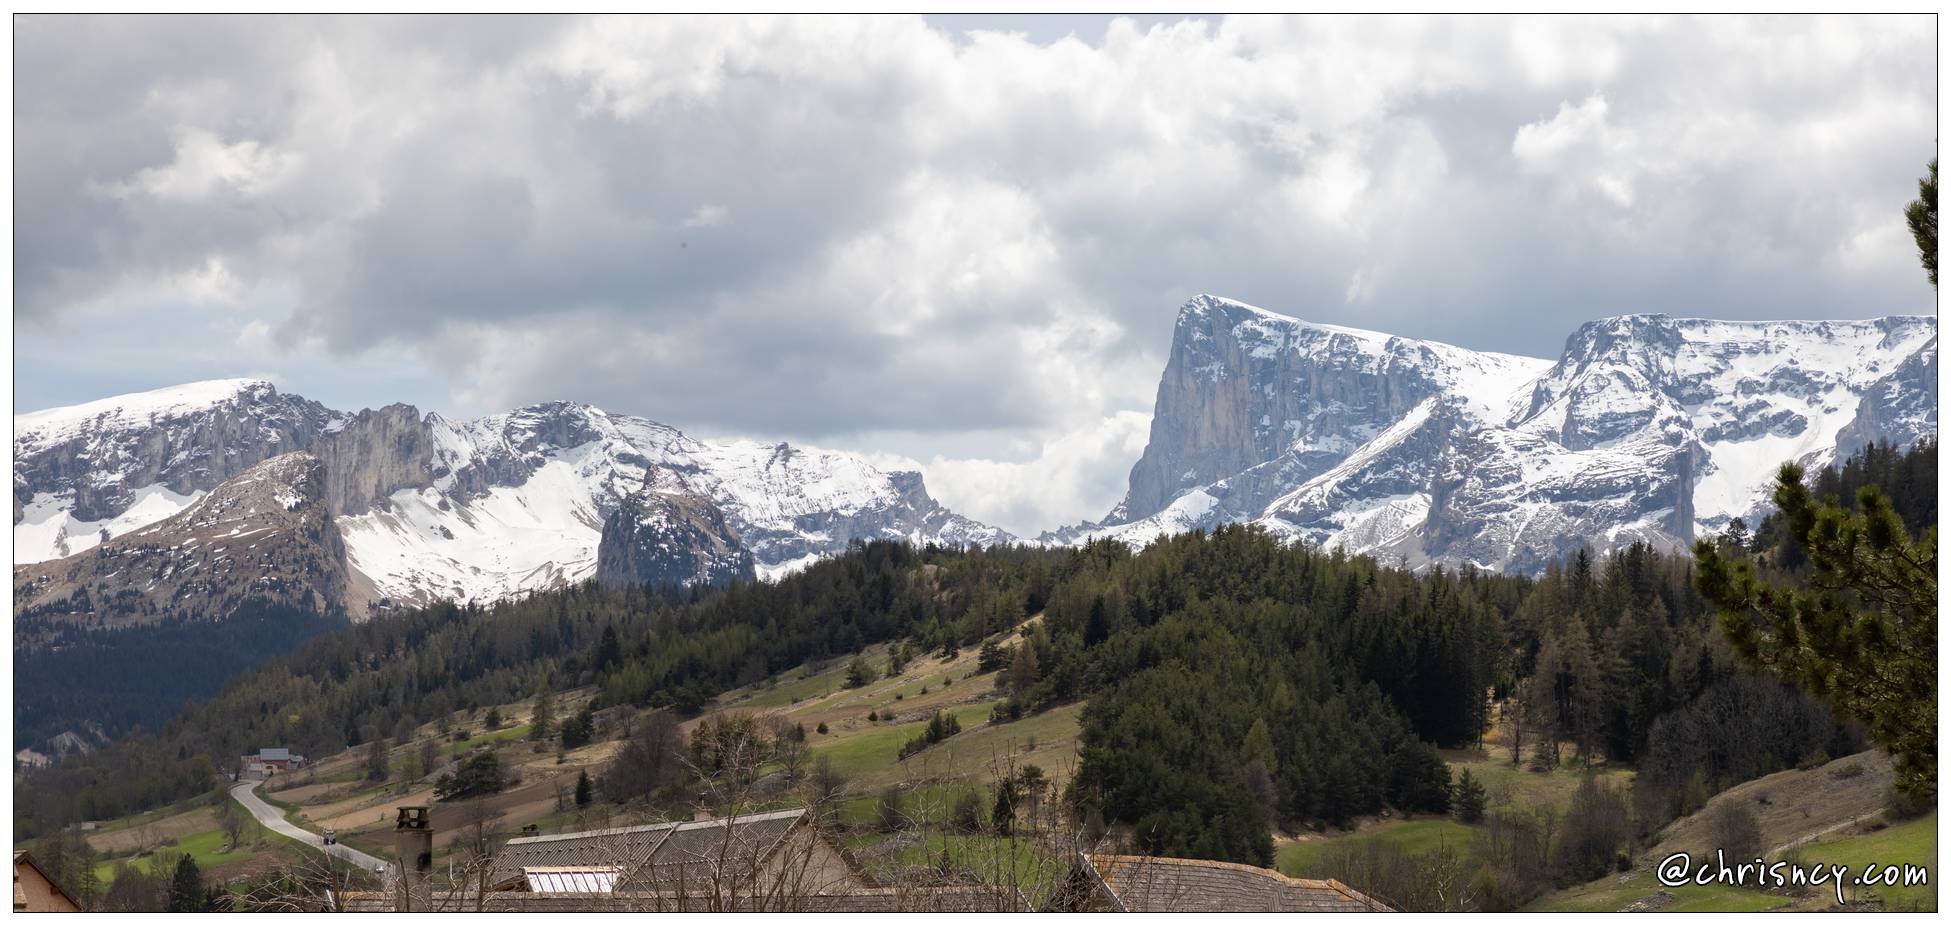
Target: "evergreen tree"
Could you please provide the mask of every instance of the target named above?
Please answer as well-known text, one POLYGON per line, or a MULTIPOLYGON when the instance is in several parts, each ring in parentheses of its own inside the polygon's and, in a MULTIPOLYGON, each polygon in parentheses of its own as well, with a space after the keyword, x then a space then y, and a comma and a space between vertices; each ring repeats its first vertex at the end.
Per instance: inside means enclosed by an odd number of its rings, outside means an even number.
POLYGON ((1774 497, 1789 531, 1810 561, 1808 578, 1792 584, 1765 580, 1749 558, 1724 556, 1712 542, 1696 543, 1699 589, 1721 612, 1721 627, 1734 648, 1749 660, 1810 690, 1839 712, 1861 722, 1871 738, 1897 757, 1897 789, 1911 800, 1926 804, 1935 797, 1937 681, 1935 525, 1913 540, 1881 491, 1869 485, 1859 491, 1855 513, 1833 500, 1817 501, 1803 481, 1803 469, 1787 464, 1779 471, 1774 497))
POLYGON ((1908 204, 1905 210, 1905 216, 1914 238, 1921 262, 1933 287, 1937 286, 1936 271, 1936 193, 1937 165, 1934 157, 1928 165, 1928 176, 1918 180, 1919 198, 1908 204))
POLYGON ((984 642, 979 652, 977 672, 983 674, 1006 668, 1009 663, 1009 652, 997 641, 993 639, 984 642))
POLYGON ((1016 809, 1019 797, 1016 780, 1007 778, 998 783, 996 799, 992 811, 992 824, 997 833, 1007 836, 1012 834, 1016 818, 1016 809))
POLYGON ((592 660, 595 667, 599 673, 606 672, 623 662, 620 640, 614 623, 606 625, 592 660))
POLYGON ((366 778, 371 781, 384 781, 388 776, 388 768, 387 757, 388 743, 384 737, 376 737, 369 743, 365 763, 365 770, 366 778))
POLYGON ((848 688, 860 688, 874 681, 878 676, 874 669, 864 659, 856 658, 850 663, 846 676, 846 683, 848 688))
POLYGON ((532 740, 540 741, 550 739, 555 731, 554 704, 552 694, 545 688, 536 700, 531 713, 531 729, 529 735, 532 740))
POLYGON ((1459 821, 1468 824, 1474 824, 1482 821, 1486 808, 1486 790, 1483 784, 1475 778, 1469 770, 1465 769, 1459 775, 1455 784, 1452 808, 1459 821))
POLYGON ((594 739, 595 731, 593 708, 592 703, 585 703, 578 713, 562 724, 560 735, 561 747, 566 750, 579 748, 588 744, 594 739))
POLYGON ((176 865, 168 888, 167 899, 167 913, 193 913, 208 912, 210 908, 210 899, 204 885, 200 871, 193 857, 185 853, 176 865))
POLYGON ((593 800, 593 783, 586 770, 582 770, 579 774, 575 789, 575 804, 580 807, 589 805, 593 800))
POLYGON ((462 764, 456 772, 440 776, 434 789, 439 800, 451 800, 502 791, 506 784, 500 761, 492 750, 476 754, 462 764))

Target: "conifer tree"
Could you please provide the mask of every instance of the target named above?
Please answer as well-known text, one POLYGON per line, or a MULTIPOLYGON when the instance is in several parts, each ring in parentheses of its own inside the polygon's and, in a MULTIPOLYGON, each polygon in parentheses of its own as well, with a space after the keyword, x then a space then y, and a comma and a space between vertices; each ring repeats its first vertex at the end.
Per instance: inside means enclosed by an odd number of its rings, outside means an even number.
POLYGON ((167 913, 191 913, 208 912, 210 908, 209 897, 203 883, 201 873, 193 857, 185 853, 176 865, 169 885, 167 897, 167 913))
POLYGON ((1905 211, 1906 220, 1910 227, 1919 253, 1920 260, 1933 287, 1937 286, 1936 269, 1936 199, 1937 165, 1935 157, 1928 165, 1928 176, 1918 180, 1919 198, 1908 204, 1905 211))
POLYGON ((1455 784, 1452 808, 1459 821, 1468 824, 1475 824, 1483 819, 1486 807, 1486 790, 1483 784, 1475 778, 1469 770, 1465 769, 1460 774, 1455 784))
POLYGON ((387 740, 383 737, 375 737, 368 746, 365 764, 365 771, 367 779, 373 781, 382 781, 386 779, 388 774, 387 754, 388 746, 387 740))
POLYGON ((554 705, 551 693, 545 689, 537 699, 532 711, 530 738, 539 741, 549 739, 554 731, 554 705))
POLYGON ((1774 497, 1790 533, 1809 559, 1809 572, 1803 581, 1787 583, 1762 578, 1749 558, 1726 556, 1711 542, 1696 543, 1699 589, 1720 611, 1721 627, 1734 648, 1746 658, 1824 699, 1833 709, 1862 723, 1870 738, 1896 756, 1898 791, 1913 801, 1928 802, 1936 796, 1936 526, 1913 539, 1880 490, 1868 485, 1858 491, 1856 513, 1832 499, 1818 501, 1803 482, 1804 470, 1791 464, 1779 470, 1774 497))

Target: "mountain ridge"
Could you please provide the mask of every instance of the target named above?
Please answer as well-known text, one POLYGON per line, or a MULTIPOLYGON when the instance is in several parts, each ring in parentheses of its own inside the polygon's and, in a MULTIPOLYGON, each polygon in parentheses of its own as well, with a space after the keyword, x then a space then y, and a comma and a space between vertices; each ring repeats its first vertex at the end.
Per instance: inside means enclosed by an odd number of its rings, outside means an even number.
POLYGON ((356 584, 370 593, 351 597, 383 606, 445 598, 484 601, 595 577, 604 528, 625 500, 652 481, 669 482, 707 501, 750 549, 756 574, 776 576, 843 549, 856 539, 999 543, 1012 536, 949 511, 928 495, 920 472, 885 472, 855 454, 779 443, 698 440, 662 423, 568 401, 544 402, 477 419, 455 420, 400 404, 346 414, 286 393, 259 379, 205 381, 16 416, 16 565, 63 559, 180 513, 248 468, 273 454, 302 450, 318 460, 324 493, 356 584))
POLYGON ((1825 464, 1875 439, 1906 445, 1935 432, 1936 319, 1919 315, 1843 321, 1722 321, 1655 314, 1617 316, 1578 325, 1556 361, 1494 353, 1303 320, 1221 297, 1200 294, 1181 306, 1144 456, 1132 470, 1127 494, 1103 519, 1044 533, 1041 543, 1077 543, 1103 535, 1141 544, 1161 534, 1250 520, 1281 536, 1424 564, 1532 572, 1588 543, 1602 551, 1640 540, 1670 550, 1765 508, 1767 485, 1779 463, 1825 464))

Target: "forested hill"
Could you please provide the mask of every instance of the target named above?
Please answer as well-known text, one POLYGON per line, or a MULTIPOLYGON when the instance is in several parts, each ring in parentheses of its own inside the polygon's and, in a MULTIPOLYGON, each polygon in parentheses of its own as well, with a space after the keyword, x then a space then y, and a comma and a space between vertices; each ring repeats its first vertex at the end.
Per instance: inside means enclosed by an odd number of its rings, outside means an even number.
POLYGON ((539 692, 601 682, 608 698, 691 711, 717 692, 814 659, 850 653, 867 644, 908 635, 931 645, 997 621, 1016 622, 1040 603, 1055 575, 1074 554, 1064 551, 998 549, 971 553, 876 541, 775 583, 744 583, 723 590, 609 589, 588 583, 483 608, 446 603, 398 613, 314 638, 295 651, 235 680, 210 702, 193 704, 158 733, 135 732, 107 749, 16 778, 17 831, 28 832, 46 823, 111 817, 205 791, 215 773, 235 756, 267 743, 285 744, 306 755, 326 755, 466 707, 507 703, 539 692))
POLYGON ((1085 698, 1082 760, 1069 801, 1081 813, 1124 825, 1151 851, 1266 863, 1273 824, 1338 823, 1386 808, 1439 810, 1448 800, 1449 773, 1432 747, 1471 744, 1484 733, 1494 697, 1536 736, 1590 760, 1639 764, 1638 825, 1655 826, 1724 787, 1860 741, 1795 689, 1752 677, 1737 666, 1694 588, 1690 559, 1634 545, 1603 559, 1582 555, 1536 579, 1440 570, 1419 574, 1275 539, 1255 528, 1234 526, 1169 538, 1138 552, 1108 540, 1076 548, 959 550, 872 542, 781 581, 686 592, 581 585, 483 609, 439 604, 319 636, 186 711, 163 729, 16 779, 16 827, 26 837, 50 823, 113 817, 203 791, 230 757, 269 743, 323 756, 461 709, 508 703, 545 691, 594 684, 602 702, 698 711, 719 692, 873 644, 903 638, 922 651, 964 647, 1042 614, 1008 651, 997 724, 1085 698), (1782 721, 1734 731, 1716 719, 1729 711, 1782 721))

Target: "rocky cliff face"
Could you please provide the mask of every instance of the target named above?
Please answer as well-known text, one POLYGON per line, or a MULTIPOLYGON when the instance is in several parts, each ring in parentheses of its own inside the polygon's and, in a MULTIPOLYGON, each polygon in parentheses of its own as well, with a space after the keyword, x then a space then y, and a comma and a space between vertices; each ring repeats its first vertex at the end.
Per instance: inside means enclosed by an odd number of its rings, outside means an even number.
POLYGON ((348 585, 344 547, 326 501, 325 472, 317 457, 302 452, 273 457, 223 482, 181 512, 64 559, 15 567, 16 645, 20 646, 42 622, 64 622, 102 631, 169 620, 210 621, 223 620, 245 600, 295 608, 314 613, 333 613, 343 608, 348 585))
MULTIPOLYGON (((1128 496, 1111 514, 1114 519, 1136 520, 1159 512, 1186 490, 1230 479, 1238 510, 1262 507, 1284 486, 1297 485, 1322 473, 1429 398, 1487 384, 1492 392, 1522 384, 1547 364, 1540 360, 1460 350, 1449 346, 1333 326, 1307 324, 1224 299, 1200 295, 1182 308, 1175 329, 1173 349, 1160 385, 1148 448, 1132 471, 1128 496), (1243 481, 1233 478, 1269 464, 1278 464, 1243 481)), ((1483 402, 1499 414, 1507 395, 1454 395, 1483 402)))
POLYGON ((73 554, 177 512, 224 481, 269 458, 309 447, 338 423, 339 415, 312 401, 280 393, 269 383, 253 380, 217 380, 123 396, 80 405, 15 416, 15 562, 37 562, 73 554))
POLYGON ((605 585, 694 585, 721 586, 736 581, 752 581, 756 576, 754 559, 720 509, 709 498, 693 493, 667 479, 664 488, 650 486, 625 498, 604 523, 597 552, 596 580, 605 585))
MULTIPOLYGON (((485 600, 581 581, 597 573, 604 530, 622 506, 651 479, 706 501, 747 549, 757 574, 776 577, 864 538, 963 544, 1004 542, 1010 535, 947 511, 928 496, 919 473, 881 471, 854 455, 774 443, 698 441, 666 425, 570 402, 545 403, 471 421, 453 421, 400 404, 346 415, 252 381, 222 380, 19 416, 16 538, 20 564, 59 559, 176 514, 249 464, 281 451, 307 450, 320 468, 324 504, 343 538, 350 602, 357 617, 367 601, 383 606, 445 598, 485 600)), ((696 533, 698 558, 719 559, 714 529, 696 533)))
POLYGON ((1181 309, 1171 358, 1160 386, 1150 444, 1132 474, 1129 494, 1102 522, 1045 535, 1047 543, 1107 535, 1142 543, 1162 533, 1251 520, 1284 537, 1339 546, 1413 565, 1436 563, 1529 572, 1586 545, 1602 551, 1640 540, 1670 549, 1763 509, 1774 468, 1790 460, 1818 466, 1873 439, 1906 444, 1935 431, 1936 322, 1919 316, 1836 322, 1723 322, 1652 315, 1606 319, 1577 328, 1557 361, 1512 357, 1302 321, 1204 295, 1181 309))
POLYGON ((335 430, 323 436, 314 450, 324 466, 328 504, 335 515, 358 515, 385 504, 392 494, 403 489, 427 484, 435 478, 437 462, 432 430, 412 405, 394 404, 376 410, 366 409, 340 420, 335 430))

